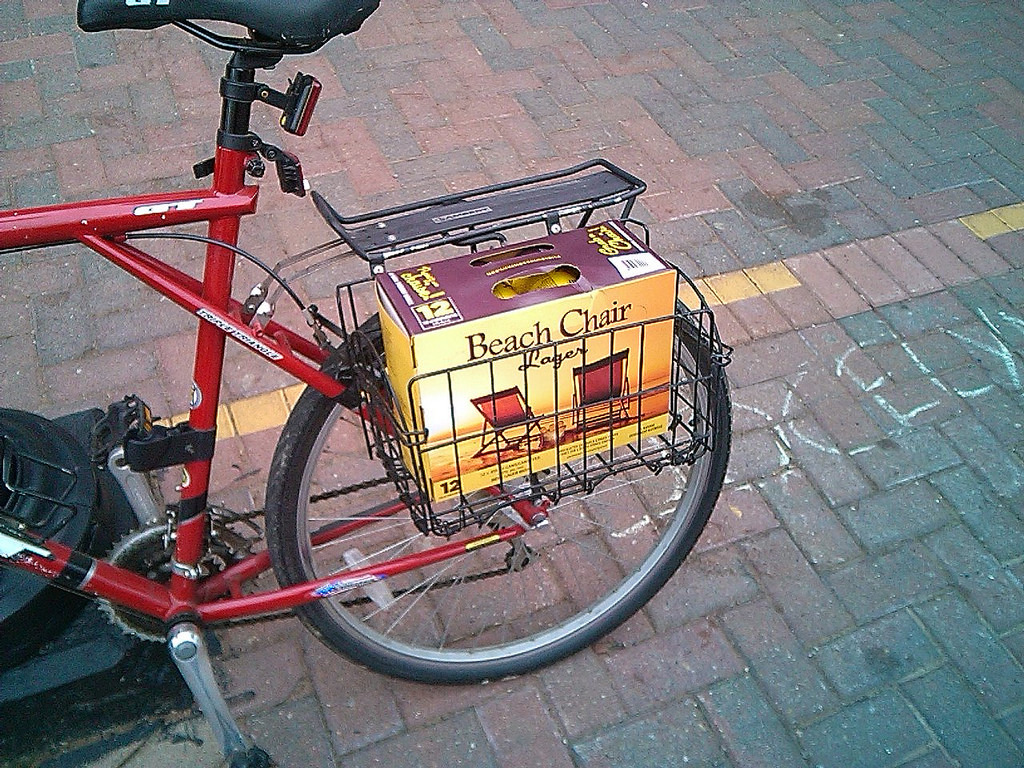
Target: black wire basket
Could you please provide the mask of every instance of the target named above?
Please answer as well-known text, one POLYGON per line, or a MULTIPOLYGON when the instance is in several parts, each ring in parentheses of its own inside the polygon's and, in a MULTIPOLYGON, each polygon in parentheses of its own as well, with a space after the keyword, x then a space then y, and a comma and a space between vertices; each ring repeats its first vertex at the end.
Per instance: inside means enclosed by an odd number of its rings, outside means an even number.
MULTIPOLYGON (((678 273, 688 303, 676 302, 675 313, 585 334, 412 377, 405 392, 397 393, 388 375, 379 335, 363 326, 347 333, 351 364, 360 396, 367 450, 381 462, 420 531, 448 537, 468 526, 488 524, 500 510, 513 510, 517 502, 557 501, 563 497, 590 493, 607 478, 632 470, 659 472, 666 466, 692 463, 713 446, 710 411, 721 367, 728 363, 731 349, 720 340, 711 309, 691 279, 678 273), (431 434, 418 410, 399 407, 400 400, 413 402, 414 389, 427 385, 446 394, 453 428, 457 402, 467 400, 459 385, 460 375, 472 368, 477 380, 490 380, 490 392, 471 399, 479 415, 479 429, 449 429, 441 440, 431 434), (531 406, 530 380, 508 381, 509 361, 529 365, 528 355, 572 360, 574 390, 570 404, 536 414, 531 406), (668 331, 672 341, 658 354, 671 360, 643 359, 651 353, 644 337, 668 331), (431 475, 429 455, 453 458, 454 470, 445 480, 431 475), (643 387, 645 366, 668 366, 667 381, 643 387), (632 355, 633 382, 624 379, 620 360, 632 355), (482 489, 464 481, 483 472, 491 479, 482 489)), ((368 282, 339 286, 338 297, 341 318, 352 317, 368 282)), ((556 372, 554 402, 559 402, 556 372)))

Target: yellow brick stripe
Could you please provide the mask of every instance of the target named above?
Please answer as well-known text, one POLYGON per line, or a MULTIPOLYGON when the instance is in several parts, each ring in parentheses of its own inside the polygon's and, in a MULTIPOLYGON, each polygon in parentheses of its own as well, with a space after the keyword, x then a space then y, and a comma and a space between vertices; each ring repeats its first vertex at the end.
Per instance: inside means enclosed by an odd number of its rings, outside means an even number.
MULTIPOLYGON (((763 265, 699 279, 695 281, 697 288, 704 296, 709 305, 722 305, 799 286, 800 282, 783 262, 774 262, 763 265)), ((680 298, 689 306, 693 305, 687 302, 694 300, 687 294, 692 294, 688 287, 680 293, 680 298)))
MULTIPOLYGON (((217 440, 250 434, 283 425, 305 387, 301 383, 220 405, 217 414, 217 440)), ((176 424, 188 420, 188 413, 183 413, 162 421, 167 424, 176 424)))
MULTIPOLYGON (((217 440, 250 434, 282 426, 304 388, 305 384, 296 384, 284 388, 234 401, 218 407, 217 440)), ((695 284, 709 305, 715 306, 729 303, 798 286, 800 282, 781 261, 696 280, 695 284)), ((688 285, 683 285, 678 296, 687 307, 699 307, 699 302, 688 285)), ((185 413, 163 421, 173 425, 187 420, 189 414, 185 413)))
POLYGON ((961 222, 965 225, 979 238, 985 240, 995 236, 1024 229, 1024 203, 1018 203, 959 218, 961 222))

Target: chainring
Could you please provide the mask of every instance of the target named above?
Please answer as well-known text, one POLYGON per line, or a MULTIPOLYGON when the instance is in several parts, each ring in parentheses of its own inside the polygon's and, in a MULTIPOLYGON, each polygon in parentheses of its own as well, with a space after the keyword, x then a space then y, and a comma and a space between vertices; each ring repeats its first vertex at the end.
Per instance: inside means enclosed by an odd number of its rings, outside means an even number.
MULTIPOLYGON (((132 571, 158 583, 168 583, 172 573, 173 544, 168 534, 168 524, 154 524, 131 532, 114 545, 108 558, 110 564, 132 571)), ((252 546, 260 537, 259 533, 247 536, 231 528, 232 523, 248 525, 251 531, 257 532, 250 519, 258 513, 235 514, 218 507, 211 507, 211 533, 207 552, 200 566, 207 573, 219 571, 251 552, 252 546)), ((160 620, 102 600, 101 607, 111 620, 125 632, 141 639, 161 642, 165 640, 166 627, 160 620)))
MULTIPOLYGON (((108 560, 112 565, 141 574, 152 580, 164 583, 170 579, 173 547, 169 546, 166 538, 167 526, 158 524, 130 532, 114 545, 108 560)), ((111 621, 125 632, 144 640, 161 642, 165 640, 165 628, 160 620, 102 600, 99 605, 111 621)))

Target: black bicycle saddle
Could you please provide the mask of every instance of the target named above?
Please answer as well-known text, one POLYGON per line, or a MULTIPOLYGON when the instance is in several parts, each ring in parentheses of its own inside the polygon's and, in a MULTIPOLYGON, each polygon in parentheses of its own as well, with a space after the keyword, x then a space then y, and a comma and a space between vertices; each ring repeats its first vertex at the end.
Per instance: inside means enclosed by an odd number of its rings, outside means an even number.
POLYGON ((125 28, 132 29, 152 29, 169 23, 199 21, 221 21, 241 25, 254 32, 259 40, 278 44, 285 53, 290 49, 316 49, 337 35, 353 33, 379 6, 378 0, 243 0, 78 0, 77 17, 79 26, 86 32, 125 28))

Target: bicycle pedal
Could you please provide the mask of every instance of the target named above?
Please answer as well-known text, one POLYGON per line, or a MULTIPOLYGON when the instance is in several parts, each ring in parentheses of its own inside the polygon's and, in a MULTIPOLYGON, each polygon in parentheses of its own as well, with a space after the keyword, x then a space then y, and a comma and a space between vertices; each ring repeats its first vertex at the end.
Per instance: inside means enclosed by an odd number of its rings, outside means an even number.
POLYGON ((133 429, 136 434, 144 437, 149 435, 153 428, 153 419, 151 410, 141 398, 134 394, 126 396, 120 401, 109 405, 106 412, 95 424, 92 430, 90 451, 92 460, 97 464, 105 465, 110 451, 122 444, 133 429))

